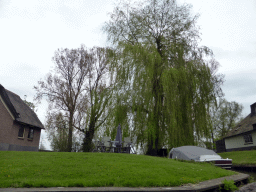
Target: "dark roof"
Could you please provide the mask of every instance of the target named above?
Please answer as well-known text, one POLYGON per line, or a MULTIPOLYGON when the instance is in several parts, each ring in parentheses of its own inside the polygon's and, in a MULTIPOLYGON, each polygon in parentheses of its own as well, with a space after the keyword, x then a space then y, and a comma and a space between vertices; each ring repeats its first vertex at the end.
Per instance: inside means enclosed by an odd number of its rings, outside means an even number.
POLYGON ((5 89, 4 88, 1 84, 0 87, 0 93, 5 102, 13 115, 14 116, 16 121, 22 123, 23 123, 34 126, 38 128, 44 129, 44 127, 38 118, 35 112, 25 103, 23 101, 18 95, 12 92, 5 89))
POLYGON ((12 114, 13 114, 14 118, 20 117, 19 116, 19 114, 14 107, 9 98, 4 87, 0 84, 0 94, 4 100, 5 103, 12 114))
POLYGON ((231 137, 237 135, 239 135, 243 133, 253 131, 253 124, 255 124, 256 122, 256 114, 250 114, 239 123, 229 132, 226 134, 225 138, 227 137, 231 137))

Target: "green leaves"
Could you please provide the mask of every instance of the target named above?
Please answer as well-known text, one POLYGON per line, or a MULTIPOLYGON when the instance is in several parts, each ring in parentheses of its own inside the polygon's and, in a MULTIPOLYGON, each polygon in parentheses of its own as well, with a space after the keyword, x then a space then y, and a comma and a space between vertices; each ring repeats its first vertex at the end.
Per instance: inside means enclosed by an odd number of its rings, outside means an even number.
MULTIPOLYGON (((209 137, 209 130, 207 113, 209 104, 216 96, 217 89, 223 81, 220 76, 216 76, 217 65, 212 58, 212 52, 208 47, 198 47, 199 33, 196 23, 198 16, 190 13, 190 5, 184 5, 178 6, 175 0, 150 0, 139 6, 130 4, 125 2, 117 7, 111 15, 110 21, 106 24, 104 29, 108 36, 116 51, 115 60, 113 67, 113 72, 116 76, 118 89, 115 94, 120 94, 121 103, 116 101, 116 105, 127 106, 126 115, 132 118, 125 124, 130 126, 130 134, 134 134, 138 135, 139 142, 147 144, 147 150, 148 154, 156 154, 157 150, 164 146, 169 148, 182 145, 195 145, 199 137, 209 137)), ((114 118, 119 118, 117 113, 114 118)))
POLYGON ((211 120, 213 131, 213 133, 216 138, 220 138, 224 137, 227 133, 229 131, 240 121, 243 108, 243 106, 238 103, 234 101, 230 102, 223 98, 219 98, 215 103, 212 103, 211 108, 211 120))

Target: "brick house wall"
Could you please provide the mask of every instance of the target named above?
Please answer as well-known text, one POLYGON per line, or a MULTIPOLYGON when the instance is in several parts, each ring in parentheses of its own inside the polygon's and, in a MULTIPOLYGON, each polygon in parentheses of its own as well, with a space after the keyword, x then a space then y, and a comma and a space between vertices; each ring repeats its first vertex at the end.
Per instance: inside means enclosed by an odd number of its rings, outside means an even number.
MULTIPOLYGON (((2 100, 0 95, 0 144, 4 144, 5 143, 7 144, 10 140, 11 129, 9 128, 12 128, 14 119, 13 119, 11 115, 8 111, 4 105, 4 102, 3 104, 2 100)), ((7 147, 2 146, 3 150, 7 147)))
POLYGON ((38 151, 38 149, 40 138, 41 129, 36 129, 33 127, 26 126, 14 122, 10 132, 10 140, 9 144, 12 144, 9 146, 9 150, 13 150, 18 151, 22 150, 23 151, 38 151), (24 132, 24 136, 23 138, 19 138, 18 135, 19 129, 22 125, 25 129, 24 132), (28 138, 29 128, 33 128, 34 130, 33 139, 30 139, 28 138))
POLYGON ((28 139, 29 126, 24 126, 25 130, 24 134, 24 138, 18 138, 18 134, 21 124, 18 123, 14 121, 14 119, 8 109, 5 105, 2 99, 0 97, 0 150, 4 150, 5 151, 9 150, 14 151, 38 151, 38 149, 40 138, 41 129, 37 128, 37 129, 33 127, 34 129, 34 134, 33 139, 28 139))

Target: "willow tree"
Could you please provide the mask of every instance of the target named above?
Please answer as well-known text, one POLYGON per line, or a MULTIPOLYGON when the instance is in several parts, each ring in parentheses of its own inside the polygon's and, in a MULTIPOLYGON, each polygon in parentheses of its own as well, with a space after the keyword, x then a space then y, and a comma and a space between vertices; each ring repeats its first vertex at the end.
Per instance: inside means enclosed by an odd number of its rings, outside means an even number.
POLYGON ((199 137, 209 137, 208 108, 209 104, 221 90, 222 76, 216 74, 218 63, 214 60, 212 52, 208 47, 199 47, 198 43, 200 39, 198 28, 196 25, 198 15, 193 16, 190 12, 191 6, 186 4, 178 6, 175 0, 150 0, 140 4, 123 2, 116 7, 111 15, 110 21, 105 24, 104 30, 108 35, 108 39, 116 50, 114 69, 118 84, 116 93, 121 95, 126 99, 119 98, 118 104, 125 105, 131 109, 127 113, 132 114, 133 125, 132 130, 138 136, 139 142, 143 142, 147 143, 147 154, 156 155, 158 150, 164 146, 173 147, 183 145, 194 145, 199 137))

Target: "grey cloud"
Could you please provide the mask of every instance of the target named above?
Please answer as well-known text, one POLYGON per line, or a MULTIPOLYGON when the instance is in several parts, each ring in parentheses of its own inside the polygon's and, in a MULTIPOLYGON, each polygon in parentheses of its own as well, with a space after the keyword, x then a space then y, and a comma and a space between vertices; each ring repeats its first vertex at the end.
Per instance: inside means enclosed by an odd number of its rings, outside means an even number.
POLYGON ((229 101, 235 101, 243 105, 244 106, 243 115, 248 115, 250 112, 250 105, 256 102, 256 75, 252 70, 251 74, 250 72, 244 72, 226 75, 225 80, 226 80, 222 88, 225 94, 225 98, 229 101))
POLYGON ((252 74, 246 73, 239 73, 231 75, 226 75, 225 78, 225 82, 224 84, 225 90, 231 94, 238 96, 250 96, 255 95, 256 97, 256 74, 250 73, 252 74))
POLYGON ((220 59, 224 59, 232 57, 233 58, 237 58, 252 59, 256 59, 256 46, 256 41, 255 43, 250 43, 248 47, 244 49, 240 49, 235 51, 231 51, 225 50, 219 47, 210 47, 213 51, 214 54, 216 58, 220 59))

